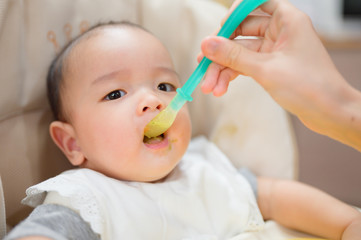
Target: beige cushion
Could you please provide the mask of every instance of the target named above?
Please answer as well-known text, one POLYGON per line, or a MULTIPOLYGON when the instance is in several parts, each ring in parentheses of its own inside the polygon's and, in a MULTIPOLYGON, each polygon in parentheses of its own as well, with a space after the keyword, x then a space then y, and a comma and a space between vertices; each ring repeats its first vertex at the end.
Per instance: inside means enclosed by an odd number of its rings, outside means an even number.
MULTIPOLYGON (((226 9, 209 0, 95 0, 91 1, 73 0, 33 0, 29 1, 15 0, 10 1, 0 0, 0 5, 4 10, 0 6, 0 150, 1 154, 0 165, 0 173, 4 186, 7 221, 10 225, 14 225, 28 213, 29 209, 19 204, 27 187, 54 175, 70 167, 69 163, 52 142, 48 134, 48 125, 51 119, 45 92, 45 78, 48 66, 55 55, 56 50, 81 31, 85 27, 101 21, 126 19, 143 25, 160 38, 169 49, 174 59, 176 68, 185 82, 197 65, 196 59, 202 38, 211 33, 219 26, 220 19, 225 15, 226 9)), ((295 152, 292 133, 287 116, 253 80, 243 77, 232 83, 230 93, 221 98, 202 95, 198 88, 193 96, 195 100, 189 104, 193 123, 193 135, 205 134, 221 147, 237 166, 248 166, 258 174, 288 178, 294 178, 295 152)))

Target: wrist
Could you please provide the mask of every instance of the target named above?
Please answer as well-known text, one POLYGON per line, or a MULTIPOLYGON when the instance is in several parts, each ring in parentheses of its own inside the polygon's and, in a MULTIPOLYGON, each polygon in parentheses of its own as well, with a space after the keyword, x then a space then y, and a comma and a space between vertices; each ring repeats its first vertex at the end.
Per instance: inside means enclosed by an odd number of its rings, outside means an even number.
POLYGON ((343 240, 356 239, 360 236, 361 232, 361 217, 357 217, 350 223, 344 231, 341 238, 343 240))
POLYGON ((361 93, 346 82, 341 75, 337 72, 338 73, 333 75, 336 79, 337 84, 334 85, 335 87, 328 96, 325 100, 324 105, 324 112, 328 121, 324 127, 324 131, 326 131, 326 135, 354 148, 361 151, 361 93))

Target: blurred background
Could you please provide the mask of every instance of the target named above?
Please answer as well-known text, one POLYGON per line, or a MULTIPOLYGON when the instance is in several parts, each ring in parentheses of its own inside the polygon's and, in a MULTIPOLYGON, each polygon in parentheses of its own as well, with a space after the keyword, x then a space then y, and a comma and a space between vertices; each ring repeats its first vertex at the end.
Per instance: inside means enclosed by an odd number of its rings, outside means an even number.
MULTIPOLYGON (((312 185, 327 192, 332 195, 346 202, 355 206, 361 207, 361 153, 329 138, 315 133, 309 130, 295 117, 291 116, 298 146, 299 156, 299 180, 312 185)), ((298 8, 309 15, 319 35, 340 72, 350 84, 361 91, 361 0, 289 0, 298 8)), ((234 0, 218 0, 223 4, 229 7, 234 0)))

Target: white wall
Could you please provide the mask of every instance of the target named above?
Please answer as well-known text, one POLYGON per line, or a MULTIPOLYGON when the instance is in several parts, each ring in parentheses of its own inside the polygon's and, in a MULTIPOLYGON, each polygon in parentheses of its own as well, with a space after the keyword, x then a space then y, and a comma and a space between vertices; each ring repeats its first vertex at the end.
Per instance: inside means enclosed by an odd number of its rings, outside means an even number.
POLYGON ((341 0, 290 0, 295 6, 309 15, 318 31, 322 31, 331 32, 340 27, 342 19, 341 16, 342 8, 342 4, 341 0))
POLYGON ((349 20, 345 21, 342 16, 342 0, 288 0, 292 3, 298 8, 310 16, 317 31, 324 36, 329 38, 333 40, 340 40, 354 38, 359 38, 361 35, 361 20, 349 20))

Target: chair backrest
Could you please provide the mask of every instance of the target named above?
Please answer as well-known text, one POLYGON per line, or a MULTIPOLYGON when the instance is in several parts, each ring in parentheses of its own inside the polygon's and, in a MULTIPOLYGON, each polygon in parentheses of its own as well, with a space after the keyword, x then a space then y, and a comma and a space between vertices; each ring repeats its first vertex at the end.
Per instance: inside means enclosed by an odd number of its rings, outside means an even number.
MULTIPOLYGON (((14 0, 10 1, 0 0, 0 14, 0 174, 2 178, 5 198, 7 223, 12 227, 27 215, 30 209, 20 204, 26 188, 72 167, 52 142, 47 131, 51 116, 45 95, 45 78, 48 66, 60 47, 86 28, 96 23, 112 20, 128 20, 143 25, 163 41, 172 54, 176 68, 184 82, 188 78, 197 65, 196 57, 200 50, 200 42, 206 35, 210 34, 219 26, 219 22, 226 13, 226 9, 210 0, 96 0, 92 1, 72 0, 36 0, 28 1, 14 0)), ((234 81, 229 92, 225 97, 219 98, 204 95, 197 89, 193 96, 195 100, 189 104, 193 126, 193 136, 203 134, 219 145, 237 166, 247 166, 258 174, 288 178, 294 178, 296 157, 294 141, 287 114, 250 78, 240 77, 244 79, 234 81)))

